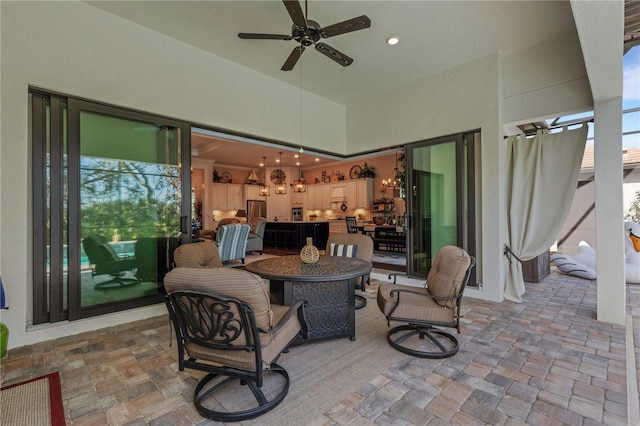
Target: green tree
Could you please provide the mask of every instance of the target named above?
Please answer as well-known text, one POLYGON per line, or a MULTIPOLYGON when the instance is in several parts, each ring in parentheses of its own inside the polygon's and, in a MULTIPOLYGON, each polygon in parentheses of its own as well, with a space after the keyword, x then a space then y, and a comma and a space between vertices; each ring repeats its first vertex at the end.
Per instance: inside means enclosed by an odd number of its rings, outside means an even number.
POLYGON ((635 197, 633 201, 630 206, 629 211, 625 216, 625 220, 629 220, 640 224, 640 191, 636 191, 635 197))

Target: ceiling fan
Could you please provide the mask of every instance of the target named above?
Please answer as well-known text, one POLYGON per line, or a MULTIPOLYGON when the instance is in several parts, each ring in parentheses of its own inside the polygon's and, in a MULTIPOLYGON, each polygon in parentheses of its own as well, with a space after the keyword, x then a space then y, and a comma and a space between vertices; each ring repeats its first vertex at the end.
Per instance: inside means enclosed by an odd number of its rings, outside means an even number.
MULTIPOLYGON (((303 12, 298 0, 282 0, 293 22, 291 31, 291 35, 251 33, 239 33, 238 38, 245 39, 295 40, 300 45, 295 47, 281 68, 282 71, 289 71, 293 69, 305 48, 311 45, 318 51, 341 65, 346 67, 352 63, 353 59, 325 43, 319 42, 320 38, 327 38, 354 31, 369 28, 371 24, 370 18, 364 15, 331 25, 323 28, 315 21, 305 18, 308 14, 303 12)), ((305 0, 305 10, 307 4, 305 0)))

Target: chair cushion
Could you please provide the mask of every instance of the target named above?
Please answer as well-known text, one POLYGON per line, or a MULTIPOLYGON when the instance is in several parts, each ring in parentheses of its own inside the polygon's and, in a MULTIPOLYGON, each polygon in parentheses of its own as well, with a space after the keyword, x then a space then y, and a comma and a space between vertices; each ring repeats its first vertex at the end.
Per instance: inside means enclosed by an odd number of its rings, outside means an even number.
POLYGON ((119 260, 119 258, 117 254, 110 244, 106 243, 104 243, 99 245, 98 250, 100 251, 103 261, 115 261, 119 260))
MULTIPOLYGON (((427 291, 434 296, 443 297, 452 297, 458 294, 464 282, 465 274, 471 263, 470 256, 461 248, 452 245, 442 247, 438 251, 428 275, 427 280, 427 291)), ((435 300, 438 304, 452 308, 455 306, 455 300, 450 299, 446 300, 435 300)))
POLYGON ((352 257, 356 257, 357 249, 357 245, 347 244, 340 244, 330 243, 330 255, 335 256, 352 257))
POLYGON ((207 268, 222 267, 223 265, 217 247, 213 242, 209 241, 210 242, 205 242, 186 244, 179 246, 174 252, 174 260, 177 267, 200 268, 207 268))
MULTIPOLYGON (((176 291, 193 291, 213 294, 224 297, 233 297, 250 305, 253 310, 257 326, 266 331, 272 330, 273 326, 279 324, 290 307, 279 305, 270 305, 268 294, 260 277, 246 271, 229 268, 198 269, 190 268, 175 268, 166 275, 164 280, 165 288, 168 293, 176 291)), ((198 359, 207 360, 246 370, 255 370, 255 354, 242 350, 222 350, 205 347, 192 342, 187 342, 185 348, 189 356, 198 359)), ((260 333, 260 345, 262 352, 263 367, 267 369, 302 328, 297 315, 291 315, 276 333, 260 333)), ((241 339, 236 343, 242 344, 241 339)))
MULTIPOLYGON (((288 319, 276 333, 261 333, 260 338, 260 343, 262 354, 262 368, 265 369, 280 355, 282 351, 300 331, 301 325, 297 315, 292 315, 288 319)), ((251 371, 255 369, 255 353, 242 350, 234 351, 213 349, 201 346, 194 343, 189 342, 184 346, 189 356, 199 359, 209 360, 242 369, 251 371)), ((278 324, 290 307, 280 305, 273 305, 275 323, 278 324)))
POLYGON ((419 321, 432 321, 446 323, 455 323, 455 310, 440 305, 431 298, 427 289, 423 287, 415 287, 396 284, 384 283, 379 286, 377 297, 377 302, 380 309, 387 318, 391 314, 392 318, 419 321), (407 293, 403 293, 391 295, 391 290, 408 290, 426 295, 423 296, 407 293))
POLYGON ((270 330, 274 323, 274 315, 270 305, 269 296, 260 277, 247 271, 230 268, 214 268, 202 269, 178 267, 165 274, 164 285, 167 292, 180 291, 192 291, 215 294, 221 296, 236 298, 250 305, 254 311, 257 325, 265 330, 270 330))

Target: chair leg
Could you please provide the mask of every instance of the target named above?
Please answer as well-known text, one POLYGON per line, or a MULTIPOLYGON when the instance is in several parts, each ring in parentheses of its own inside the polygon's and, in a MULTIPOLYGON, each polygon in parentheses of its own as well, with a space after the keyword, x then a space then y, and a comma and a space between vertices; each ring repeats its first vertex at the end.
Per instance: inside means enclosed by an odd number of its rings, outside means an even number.
POLYGON ((194 391, 194 404, 198 413, 202 416, 215 421, 226 422, 238 422, 255 418, 270 411, 282 402, 287 394, 289 389, 290 380, 287 372, 283 368, 273 363, 271 367, 268 371, 279 375, 284 378, 285 382, 279 393, 270 400, 268 400, 260 388, 254 382, 234 377, 227 377, 212 373, 207 374, 198 384, 194 391), (203 404, 206 400, 231 383, 236 381, 240 382, 241 387, 247 386, 251 391, 257 405, 252 408, 240 411, 217 411, 213 409, 206 408, 203 404), (221 378, 225 378, 205 390, 205 387, 217 378, 221 378))
POLYGON ((387 334, 387 340, 392 347, 399 351, 416 357, 434 359, 446 358, 455 355, 459 349, 459 344, 455 336, 445 331, 426 325, 412 323, 394 327, 389 330, 387 334), (413 338, 414 345, 410 346, 404 342, 413 338), (418 342, 414 341, 416 336, 419 338, 418 342), (428 346, 424 349, 418 349, 422 346, 428 346))

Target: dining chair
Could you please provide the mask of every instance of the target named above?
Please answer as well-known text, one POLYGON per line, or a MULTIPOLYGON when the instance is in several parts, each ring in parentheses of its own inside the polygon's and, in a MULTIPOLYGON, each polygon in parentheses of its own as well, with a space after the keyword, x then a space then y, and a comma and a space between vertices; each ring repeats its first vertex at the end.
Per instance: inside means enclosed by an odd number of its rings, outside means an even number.
POLYGON ((351 234, 356 234, 358 233, 356 217, 354 216, 348 216, 345 218, 347 227, 347 232, 351 234))

